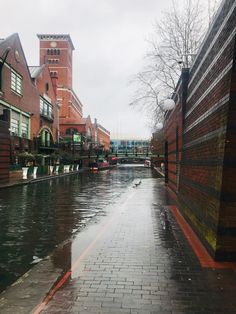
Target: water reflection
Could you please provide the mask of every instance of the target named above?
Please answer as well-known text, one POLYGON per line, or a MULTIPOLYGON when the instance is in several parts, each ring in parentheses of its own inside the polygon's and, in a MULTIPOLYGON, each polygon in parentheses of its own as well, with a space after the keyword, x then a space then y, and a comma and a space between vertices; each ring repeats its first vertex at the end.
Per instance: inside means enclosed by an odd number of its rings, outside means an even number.
POLYGON ((0 290, 2 290, 30 268, 37 258, 43 258, 54 249, 56 245, 69 238, 82 229, 93 217, 106 214, 106 205, 112 204, 126 189, 129 184, 136 178, 153 177, 151 170, 141 167, 121 167, 116 170, 82 174, 64 177, 38 183, 0 190, 0 290))

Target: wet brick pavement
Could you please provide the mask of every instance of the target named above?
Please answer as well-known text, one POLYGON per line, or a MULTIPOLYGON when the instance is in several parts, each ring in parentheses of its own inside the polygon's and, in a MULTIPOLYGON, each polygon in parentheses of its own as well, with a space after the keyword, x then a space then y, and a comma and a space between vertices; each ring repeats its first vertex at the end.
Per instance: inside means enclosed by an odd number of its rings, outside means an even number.
POLYGON ((128 199, 122 204, 115 208, 116 212, 109 223, 81 260, 72 267, 71 276, 57 292, 40 313, 128 313, 132 314, 151 313, 166 314, 199 313, 222 313, 226 314, 236 313, 236 276, 232 269, 218 269, 202 268, 192 249, 189 245, 174 218, 169 210, 162 181, 155 179, 144 179, 141 184, 131 190, 128 199))

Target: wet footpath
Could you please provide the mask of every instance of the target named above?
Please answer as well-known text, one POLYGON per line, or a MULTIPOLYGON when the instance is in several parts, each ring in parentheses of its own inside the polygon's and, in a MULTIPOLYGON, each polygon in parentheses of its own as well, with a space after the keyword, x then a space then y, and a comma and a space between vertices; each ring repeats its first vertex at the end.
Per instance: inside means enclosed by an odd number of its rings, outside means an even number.
POLYGON ((74 242, 66 241, 50 256, 36 265, 7 290, 0 295, 0 313, 31 313, 35 314, 58 313, 125 313, 136 314, 140 313, 174 314, 187 313, 191 314, 236 313, 236 266, 232 263, 214 263, 202 248, 169 198, 162 179, 147 178, 140 180, 135 180, 119 200, 112 204, 108 215, 103 216, 88 228, 84 229, 74 242), (73 245, 80 249, 73 251, 73 245))

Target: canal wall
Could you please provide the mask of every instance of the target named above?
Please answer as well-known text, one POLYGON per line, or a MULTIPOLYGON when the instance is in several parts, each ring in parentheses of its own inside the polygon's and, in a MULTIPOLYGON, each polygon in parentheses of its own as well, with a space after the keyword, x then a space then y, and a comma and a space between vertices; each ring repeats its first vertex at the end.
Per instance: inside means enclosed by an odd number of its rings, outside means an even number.
POLYGON ((236 46, 235 42, 236 30, 236 4, 234 0, 222 1, 221 6, 190 71, 186 90, 187 96, 186 100, 182 97, 184 82, 187 74, 183 72, 177 90, 179 100, 174 110, 166 116, 165 129, 166 182, 173 193, 183 214, 196 232, 212 256, 217 260, 236 260, 236 199, 235 195, 236 185, 236 170, 235 166, 236 150, 236 122, 236 46))

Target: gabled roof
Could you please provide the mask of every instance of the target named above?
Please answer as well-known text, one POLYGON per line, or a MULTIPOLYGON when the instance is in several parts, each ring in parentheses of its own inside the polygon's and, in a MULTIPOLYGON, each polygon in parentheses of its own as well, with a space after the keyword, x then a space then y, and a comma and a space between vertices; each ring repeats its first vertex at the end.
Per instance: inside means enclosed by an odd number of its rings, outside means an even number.
POLYGON ((46 65, 41 65, 43 66, 30 66, 28 67, 29 69, 30 74, 32 79, 36 79, 41 73, 43 70, 45 66, 46 65))
POLYGON ((3 53, 7 50, 9 49, 9 53, 14 53, 13 49, 12 48, 16 46, 18 46, 19 51, 20 49, 20 54, 22 57, 22 59, 21 59, 25 65, 29 75, 29 77, 32 83, 33 84, 28 66, 27 62, 22 45, 19 37, 18 33, 15 33, 11 35, 4 39, 0 39, 0 59, 1 57, 1 53, 3 53))

